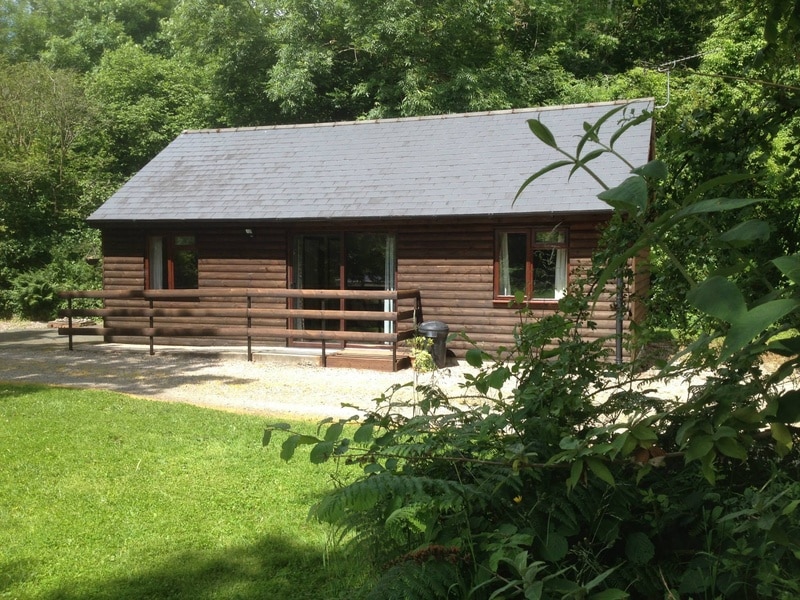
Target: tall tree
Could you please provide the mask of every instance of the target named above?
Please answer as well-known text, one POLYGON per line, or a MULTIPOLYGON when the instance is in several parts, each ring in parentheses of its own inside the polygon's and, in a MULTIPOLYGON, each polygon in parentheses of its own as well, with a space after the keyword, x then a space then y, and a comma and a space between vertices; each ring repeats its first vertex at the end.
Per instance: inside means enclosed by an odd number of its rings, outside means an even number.
MULTIPOLYGON (((22 271, 41 267, 51 260, 53 247, 62 232, 78 225, 85 215, 83 204, 80 144, 93 124, 93 109, 83 92, 82 82, 74 73, 52 70, 39 63, 22 63, 14 65, 0 62, 0 289, 8 289, 10 280, 22 271)), ((0 313, 4 308, 4 297, 0 294, 0 313)))
MULTIPOLYGON (((800 181, 796 174, 800 165, 800 154, 796 149, 800 143, 800 70, 797 64, 784 61, 761 62, 760 56, 765 46, 763 9, 741 2, 729 2, 727 13, 713 21, 714 32, 701 45, 702 58, 676 70, 672 78, 672 95, 669 105, 660 114, 659 155, 670 164, 674 179, 664 203, 680 202, 699 182, 735 174, 748 174, 745 179, 730 179, 712 192, 720 196, 764 197, 773 199, 752 209, 753 245, 745 250, 736 272, 725 273, 743 282, 758 281, 767 259, 782 253, 800 250, 797 241, 800 237, 800 181)), ((695 221, 694 226, 684 229, 669 242, 697 274, 709 272, 728 259, 707 246, 711 232, 721 232, 733 226, 728 216, 721 216, 695 221)), ((656 282, 656 312, 665 323, 678 323, 686 316, 685 312, 673 313, 668 307, 675 306, 686 290, 666 265, 656 282)), ((777 278, 780 273, 767 267, 767 273, 777 278)))
POLYGON ((45 16, 34 12, 30 3, 23 0, 0 0, 0 56, 11 62, 21 62, 35 59, 45 44, 48 35, 45 16))
POLYGON ((635 66, 650 65, 694 53, 700 40, 709 32, 711 19, 723 10, 710 0, 671 2, 656 0, 630 2, 530 0, 450 1, 429 2, 396 0, 386 2, 337 0, 322 0, 313 3, 285 0, 277 5, 273 30, 278 57, 269 81, 269 92, 285 113, 299 120, 353 116, 379 117, 505 108, 553 103, 576 98, 575 85, 580 78, 611 77, 635 66))
POLYGON ((617 21, 613 24, 612 33, 618 41, 610 53, 595 57, 588 64, 591 73, 623 72, 634 67, 657 65, 696 54, 700 45, 713 31, 713 20, 727 11, 725 3, 717 0, 642 0, 631 2, 622 2, 617 21))
POLYGON ((55 68, 70 68, 85 72, 97 64, 105 51, 114 49, 129 41, 137 43, 156 45, 161 21, 171 13, 176 0, 0 0, 0 53, 12 62, 42 59, 55 68))
POLYGON ((93 113, 91 106, 84 95, 82 83, 74 73, 52 70, 38 63, 23 63, 15 65, 4 64, 0 71, 0 155, 3 185, 17 190, 3 195, 5 219, 14 213, 18 217, 33 205, 40 206, 48 214, 55 216, 73 208, 70 191, 75 182, 69 163, 74 159, 78 140, 88 127, 93 113), (14 205, 21 205, 18 211, 14 205))
POLYGON ((177 59, 167 59, 150 54, 140 47, 131 43, 105 55, 97 69, 92 73, 88 86, 88 93, 102 109, 100 120, 102 131, 99 145, 105 155, 112 158, 112 171, 126 177, 143 166, 183 129, 205 127, 209 121, 210 102, 201 73, 177 59))
POLYGON ((537 48, 530 24, 534 14, 529 6, 514 0, 425 2, 396 0, 390 2, 327 0, 311 4, 294 0, 284 0, 277 11, 274 35, 279 57, 270 78, 268 91, 284 112, 302 120, 361 116, 376 117, 426 114, 539 104, 556 97, 569 78, 546 48, 537 48))
POLYGON ((259 0, 186 0, 178 5, 164 26, 164 37, 173 56, 185 64, 192 65, 204 75, 206 87, 215 107, 215 124, 223 126, 246 126, 273 123, 281 118, 277 105, 267 95, 267 84, 275 59, 275 47, 268 33, 274 22, 274 8, 259 0))

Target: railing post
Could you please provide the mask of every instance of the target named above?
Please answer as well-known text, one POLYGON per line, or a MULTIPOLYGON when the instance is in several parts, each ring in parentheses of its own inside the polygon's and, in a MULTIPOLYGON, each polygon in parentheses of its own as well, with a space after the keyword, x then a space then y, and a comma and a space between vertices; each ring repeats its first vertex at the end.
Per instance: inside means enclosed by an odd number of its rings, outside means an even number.
POLYGON ((252 297, 248 291, 246 299, 247 315, 247 358, 248 362, 253 362, 252 345, 252 338, 250 334, 250 330, 252 325, 252 319, 250 311, 252 307, 252 297))
POLYGON ((154 329, 154 316, 153 312, 154 308, 154 299, 150 297, 149 302, 150 313, 149 318, 149 325, 151 329, 151 334, 149 337, 149 353, 152 357, 154 354, 154 337, 152 329, 154 329))
POLYGON ((398 310, 399 312, 399 301, 396 290, 394 292, 394 299, 390 295, 389 303, 392 308, 393 317, 392 318, 392 331, 394 338, 391 343, 392 351, 392 372, 396 372, 397 368, 397 355, 398 345, 399 323, 398 310))
POLYGON ((68 339, 69 343, 68 346, 69 350, 73 350, 73 338, 72 329, 73 325, 72 316, 72 298, 71 294, 68 298, 68 324, 69 334, 68 339))
MULTIPOLYGON (((323 337, 321 340, 321 360, 323 368, 327 367, 326 341, 323 337)), ((326 299, 322 297, 321 304, 321 310, 324 312, 326 309, 326 299)), ((321 322, 321 330, 325 332, 326 326, 326 319, 322 317, 321 322)), ((342 345, 344 346, 344 342, 342 345)))

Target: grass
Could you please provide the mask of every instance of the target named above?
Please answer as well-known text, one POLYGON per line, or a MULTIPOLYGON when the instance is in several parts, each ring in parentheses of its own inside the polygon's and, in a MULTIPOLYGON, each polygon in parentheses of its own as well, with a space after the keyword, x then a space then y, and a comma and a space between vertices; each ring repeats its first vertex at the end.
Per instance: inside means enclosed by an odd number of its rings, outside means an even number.
POLYGON ((301 456, 288 464, 279 459, 280 444, 260 447, 265 418, 227 413, 185 405, 153 402, 113 393, 0 383, 0 598, 59 600, 115 599, 296 599, 347 598, 360 579, 359 565, 333 554, 326 563, 326 528, 306 518, 311 504, 332 485, 333 465, 312 465, 301 456))

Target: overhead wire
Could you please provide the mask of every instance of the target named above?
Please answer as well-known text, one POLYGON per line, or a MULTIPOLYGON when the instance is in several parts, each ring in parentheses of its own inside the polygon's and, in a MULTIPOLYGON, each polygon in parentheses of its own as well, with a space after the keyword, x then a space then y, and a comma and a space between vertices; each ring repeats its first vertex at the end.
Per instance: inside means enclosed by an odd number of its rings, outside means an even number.
POLYGON ((683 64, 691 60, 702 57, 708 53, 704 52, 666 62, 654 67, 657 72, 666 74, 666 98, 664 104, 655 106, 656 109, 662 109, 669 105, 671 96, 671 71, 675 69, 680 65, 682 69, 693 75, 712 78, 742 82, 792 91, 800 91, 800 86, 787 84, 783 84, 767 80, 750 77, 704 72, 684 66, 683 64))

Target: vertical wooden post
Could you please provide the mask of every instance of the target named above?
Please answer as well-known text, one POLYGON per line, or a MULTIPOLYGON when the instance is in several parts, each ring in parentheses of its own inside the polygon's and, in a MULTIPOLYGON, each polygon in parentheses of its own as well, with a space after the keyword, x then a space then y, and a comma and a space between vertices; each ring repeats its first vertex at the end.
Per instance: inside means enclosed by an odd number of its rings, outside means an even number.
MULTIPOLYGON (((149 302, 150 313, 149 318, 149 324, 151 331, 154 327, 154 317, 153 313, 154 305, 154 299, 150 297, 149 302)), ((152 357, 154 354, 154 337, 152 330, 149 338, 149 353, 152 357)))
MULTIPOLYGON (((324 336, 321 340, 321 361, 323 367, 327 367, 326 342, 324 336)), ((321 301, 321 309, 323 312, 323 314, 326 309, 326 300, 324 297, 321 301)), ((326 328, 326 320, 324 317, 321 321, 321 330, 324 332, 326 328)))
MULTIPOLYGON (((392 372, 397 372, 397 357, 398 345, 399 323, 399 319, 398 314, 400 306, 399 300, 397 297, 397 293, 395 290, 393 300, 390 304, 393 308, 392 330, 393 334, 392 347, 392 372)), ((392 300, 391 296, 389 300, 392 300)))
POLYGON ((252 297, 248 291, 246 300, 247 310, 247 359, 249 362, 253 362, 252 345, 252 339, 250 331, 252 324, 251 310, 252 306, 252 297))
POLYGON ((615 361, 617 365, 623 364, 623 323, 625 306, 624 305, 624 283, 620 268, 616 281, 616 304, 615 308, 616 312, 615 319, 615 361))
POLYGON ((423 315, 421 299, 421 294, 418 292, 415 297, 414 322, 414 328, 416 331, 417 327, 424 321, 423 315))
POLYGON ((68 327, 69 333, 68 337, 69 345, 68 343, 69 350, 73 350, 73 338, 72 329, 73 325, 72 316, 72 298, 71 294, 68 298, 68 327))

